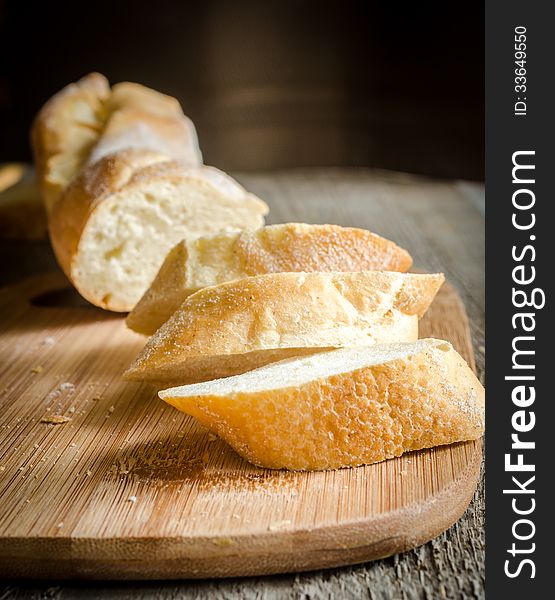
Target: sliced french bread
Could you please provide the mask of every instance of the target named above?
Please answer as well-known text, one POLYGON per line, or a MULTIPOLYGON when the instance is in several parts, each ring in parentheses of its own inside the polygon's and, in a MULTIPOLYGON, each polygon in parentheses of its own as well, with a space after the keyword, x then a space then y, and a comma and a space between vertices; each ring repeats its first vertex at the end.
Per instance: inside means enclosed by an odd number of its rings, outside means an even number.
POLYGON ((394 243, 366 230, 330 225, 313 225, 298 223, 289 223, 263 227, 255 231, 220 233, 195 239, 188 238, 179 242, 167 256, 158 274, 145 294, 127 318, 129 328, 146 335, 152 335, 175 311, 187 297, 200 289, 249 276, 281 272, 313 272, 382 270, 404 272, 411 266, 412 260, 409 254, 394 243))
POLYGON ((479 438, 484 432, 484 390, 472 371, 450 344, 444 340, 424 339, 415 342, 340 349, 277 362, 243 374, 223 379, 173 388, 158 392, 161 398, 181 411, 191 415, 225 440, 245 459, 259 466, 273 469, 310 470, 334 469, 372 463, 399 456, 405 452, 479 438))
POLYGON ((143 150, 123 150, 104 157, 81 171, 54 205, 49 216, 50 237, 60 265, 80 293, 93 304, 114 311, 128 311, 132 309, 152 282, 170 248, 183 237, 195 237, 219 230, 261 227, 268 206, 224 173, 212 167, 186 167, 181 163, 167 160, 165 155, 143 150))
POLYGON ((442 274, 427 275, 372 271, 353 273, 284 273, 261 275, 203 289, 188 297, 174 314, 151 338, 124 376, 128 379, 150 381, 169 385, 202 381, 242 373, 274 361, 337 347, 364 346, 374 343, 412 341, 418 338, 418 320, 427 309, 444 279, 442 274))

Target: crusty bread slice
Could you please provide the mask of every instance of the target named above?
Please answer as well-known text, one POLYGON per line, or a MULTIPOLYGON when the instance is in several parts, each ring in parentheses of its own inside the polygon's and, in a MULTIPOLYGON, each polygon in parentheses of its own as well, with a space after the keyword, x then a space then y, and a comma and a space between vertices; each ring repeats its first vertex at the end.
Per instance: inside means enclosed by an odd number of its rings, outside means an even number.
POLYGON ((184 115, 178 100, 138 84, 125 82, 117 84, 111 88, 106 78, 98 73, 92 73, 67 86, 51 98, 38 113, 32 128, 32 139, 38 177, 47 211, 51 210, 71 181, 85 165, 94 163, 103 157, 121 150, 137 148, 165 155, 167 159, 178 160, 190 166, 197 166, 203 163, 194 124, 184 115))
POLYGON ((140 333, 151 335, 174 313, 186 297, 203 288, 250 276, 279 272, 352 271, 379 270, 404 272, 411 266, 412 260, 409 254, 394 243, 366 230, 330 225, 313 225, 298 223, 289 223, 267 226, 255 231, 220 233, 196 239, 186 239, 179 242, 168 255, 151 286, 128 317, 127 323, 130 328, 140 333))
POLYGON ((49 219, 50 236, 58 261, 79 292, 94 305, 116 311, 128 311, 132 309, 151 283, 168 251, 179 239, 204 235, 218 230, 261 227, 267 212, 267 205, 223 173, 212 167, 185 167, 180 163, 167 160, 165 155, 139 150, 127 150, 106 156, 81 172, 54 206, 49 219))
POLYGON ((169 389, 159 392, 161 398, 181 411, 190 414, 225 440, 245 459, 262 467, 277 469, 308 470, 334 469, 373 463, 398 456, 409 451, 479 438, 484 432, 484 390, 472 371, 450 344, 444 340, 424 339, 415 342, 340 349, 274 363, 253 371, 228 378, 169 389))
POLYGON ((444 279, 443 274, 427 275, 368 271, 355 273, 284 273, 255 276, 204 289, 188 297, 177 311, 150 340, 125 375, 128 379, 170 384, 196 382, 241 373, 271 362, 294 356, 318 352, 324 348, 367 345, 377 343, 416 340, 418 335, 418 319, 424 314, 444 279))

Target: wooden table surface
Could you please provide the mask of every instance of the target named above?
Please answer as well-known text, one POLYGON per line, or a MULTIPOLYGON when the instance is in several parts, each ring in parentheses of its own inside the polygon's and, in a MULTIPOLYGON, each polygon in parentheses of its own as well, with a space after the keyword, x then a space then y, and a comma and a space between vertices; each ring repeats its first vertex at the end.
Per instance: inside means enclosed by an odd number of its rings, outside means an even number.
MULTIPOLYGON (((483 379, 484 361, 484 192, 482 185, 464 182, 430 180, 402 174, 358 169, 314 169, 271 173, 235 174, 248 189, 267 200, 271 210, 268 222, 303 221, 311 223, 329 223, 365 227, 397 242, 413 255, 415 268, 444 272, 448 280, 458 288, 469 315, 479 376, 483 379)), ((0 586, 0 600, 20 598, 79 599, 115 599, 235 598, 239 599, 310 598, 433 599, 484 598, 484 491, 481 483, 469 508, 461 520, 432 542, 404 554, 362 565, 308 573, 252 578, 182 582, 122 583, 96 582, 3 582, 0 586)), ((0 246, 0 281, 3 285, 32 274, 56 269, 55 262, 47 243, 2 242, 0 246)))

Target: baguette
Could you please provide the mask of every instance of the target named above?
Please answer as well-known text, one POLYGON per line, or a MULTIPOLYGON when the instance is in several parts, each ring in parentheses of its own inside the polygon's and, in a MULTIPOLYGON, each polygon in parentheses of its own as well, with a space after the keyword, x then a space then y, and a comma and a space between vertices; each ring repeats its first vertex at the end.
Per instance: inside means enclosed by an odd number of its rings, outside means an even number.
POLYGON ((472 371, 447 341, 424 339, 412 343, 376 345, 370 347, 344 348, 279 362, 233 377, 164 390, 158 393, 163 400, 195 418, 226 441, 245 459, 259 466, 273 469, 310 470, 334 469, 372 463, 399 456, 405 452, 479 438, 484 432, 484 390, 472 371))
POLYGON ((202 288, 216 285, 244 277, 278 272, 353 271, 375 270, 406 271, 413 264, 410 255, 394 243, 366 230, 329 225, 312 225, 297 223, 290 223, 264 227, 255 231, 220 233, 197 239, 186 239, 179 242, 167 256, 158 274, 145 294, 127 318, 127 324, 131 329, 146 335, 152 335, 178 308, 186 297, 202 288))
POLYGON ((97 73, 91 73, 77 82, 69 85, 52 97, 39 112, 34 122, 31 134, 38 176, 47 210, 51 210, 75 176, 86 164, 93 164, 103 157, 125 149, 138 148, 162 154, 169 159, 180 161, 189 166, 197 166, 203 163, 193 123, 183 113, 177 100, 138 84, 123 82, 111 87, 105 77, 97 73))
POLYGON ((177 100, 134 83, 120 83, 111 88, 103 76, 93 73, 55 95, 38 114, 31 132, 39 177, 47 211, 50 238, 61 267, 80 293, 93 304, 111 310, 125 312, 131 310, 147 289, 170 248, 184 237, 193 237, 223 230, 256 228, 263 225, 267 206, 226 175, 213 168, 203 166, 194 125, 183 113, 177 100))
POLYGON ((418 320, 427 309, 444 279, 443 274, 427 275, 369 271, 356 273, 281 273, 251 277, 204 289, 188 297, 177 311, 149 341, 125 374, 126 379, 149 381, 169 385, 195 382, 242 373, 260 366, 289 357, 315 353, 325 349, 348 346, 364 346, 374 343, 416 340, 418 336, 418 320))
POLYGON ((150 285, 168 251, 179 239, 204 235, 217 230, 260 227, 263 223, 268 206, 222 172, 207 166, 188 168, 174 161, 168 161, 164 155, 142 150, 126 150, 104 157, 81 172, 54 206, 49 217, 50 238, 59 263, 78 291, 93 304, 110 310, 126 312, 132 309, 150 285))

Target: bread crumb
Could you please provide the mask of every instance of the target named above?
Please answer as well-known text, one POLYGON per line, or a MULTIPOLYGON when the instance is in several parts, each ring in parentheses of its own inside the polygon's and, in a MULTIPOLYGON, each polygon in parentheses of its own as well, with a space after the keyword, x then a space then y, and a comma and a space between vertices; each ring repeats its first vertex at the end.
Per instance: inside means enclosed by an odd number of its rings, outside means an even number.
POLYGON ((268 526, 269 531, 276 531, 281 529, 286 526, 291 524, 291 520, 282 520, 284 521, 280 521, 272 523, 268 526))
POLYGON ((64 526, 64 522, 60 522, 59 524, 58 522, 57 528, 59 529, 63 527, 64 526))
POLYGON ((111 405, 108 410, 109 413, 113 413, 115 409, 114 405, 111 405))
POLYGON ((86 476, 91 476, 92 472, 89 470, 86 471, 86 476))
POLYGON ((133 496, 128 497, 127 501, 132 502, 130 503, 135 503, 137 501, 137 497, 135 495, 131 495, 133 496))
POLYGON ((42 345, 50 346, 54 345, 55 341, 54 337, 51 336, 46 336, 42 342, 42 345))
POLYGON ((37 365, 31 369, 31 372, 38 374, 42 373, 44 371, 44 367, 40 365, 37 365))
POLYGON ((230 546, 235 544, 234 540, 228 537, 221 537, 213 540, 213 544, 220 546, 230 546))
POLYGON ((46 416, 41 419, 41 422, 53 424, 64 424, 70 421, 70 417, 61 415, 52 415, 50 416, 46 416))
POLYGON ((59 389, 62 390, 68 390, 72 391, 75 390, 75 386, 73 383, 69 382, 64 382, 60 384, 59 389))
POLYGON ((208 437, 208 442, 214 442, 217 438, 217 436, 213 434, 209 434, 208 437))

